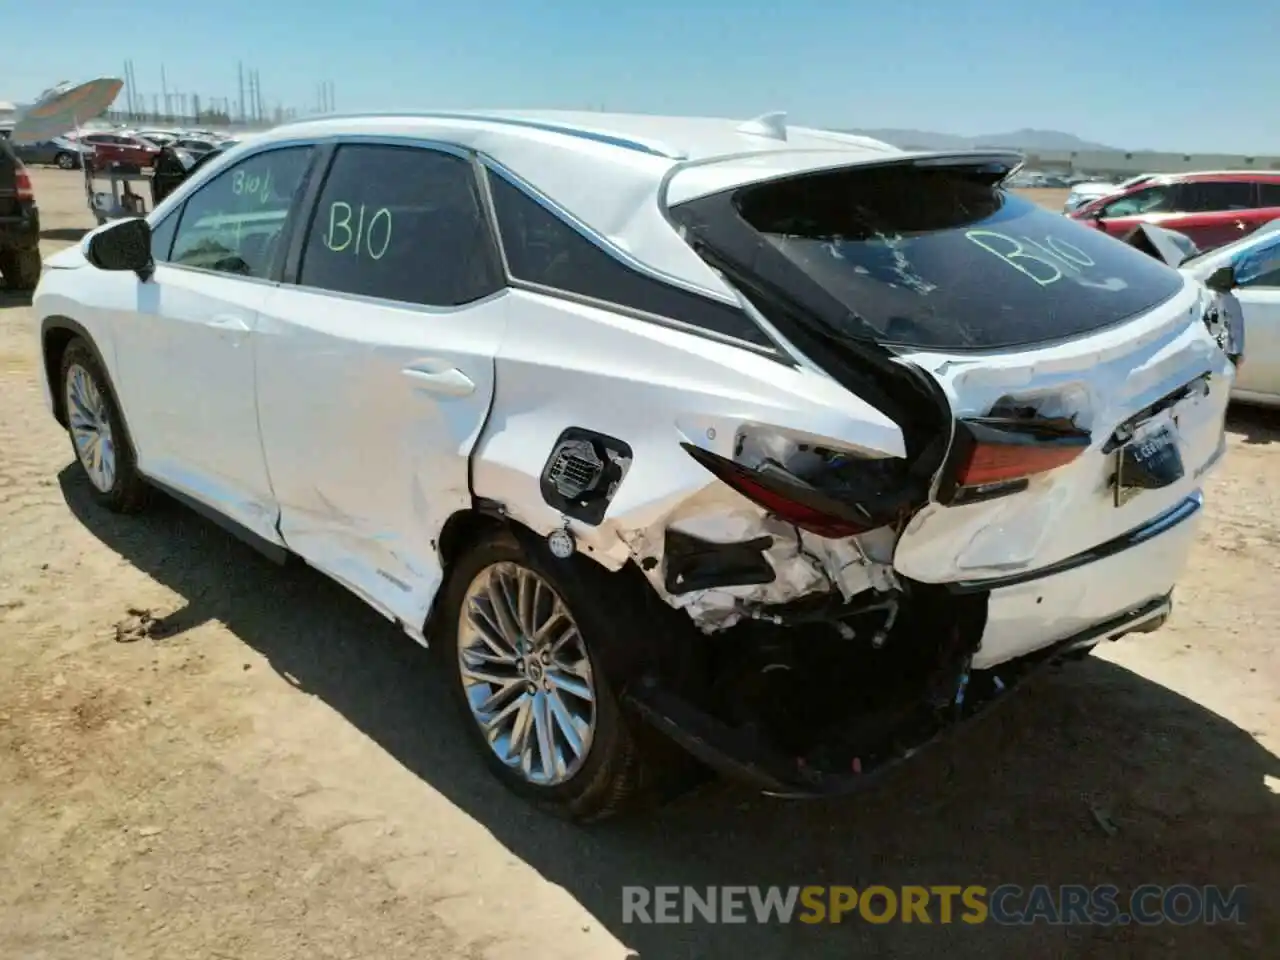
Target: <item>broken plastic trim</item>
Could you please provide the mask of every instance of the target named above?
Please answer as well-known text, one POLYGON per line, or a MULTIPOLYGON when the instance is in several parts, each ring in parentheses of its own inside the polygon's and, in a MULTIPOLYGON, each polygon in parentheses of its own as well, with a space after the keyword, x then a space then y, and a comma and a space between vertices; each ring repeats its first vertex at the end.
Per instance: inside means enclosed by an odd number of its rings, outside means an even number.
POLYGON ((1064 418, 982 417, 959 419, 938 492, 938 502, 948 506, 976 502, 1020 492, 1028 487, 1031 477, 1056 469, 1076 459, 1092 442, 1091 434, 1064 418))
POLYGON ((863 533, 885 525, 892 517, 876 518, 860 505, 835 499, 775 463, 767 462, 762 469, 753 470, 687 442, 681 442, 682 448, 699 463, 724 483, 745 497, 786 522, 825 538, 838 539, 863 533))
POLYGON ((677 596, 697 591, 733 586, 766 584, 774 582, 777 575, 764 554, 774 543, 773 537, 766 535, 745 542, 716 543, 673 529, 667 529, 663 554, 664 568, 664 586, 668 593, 677 596))
POLYGON ((962 673, 952 705, 935 712, 932 724, 918 729, 907 742, 895 741, 895 751, 872 766, 861 765, 845 775, 823 774, 800 765, 796 759, 764 744, 748 730, 732 726, 702 710, 648 674, 624 693, 624 700, 649 723, 714 771, 774 796, 793 798, 814 798, 852 793, 875 784, 883 774, 928 746, 943 740, 948 733, 1006 699, 1013 688, 1041 669, 1072 657, 1107 639, 1117 639, 1127 633, 1153 632, 1167 619, 1172 607, 1171 596, 1164 596, 1091 627, 1046 648, 988 670, 962 673))

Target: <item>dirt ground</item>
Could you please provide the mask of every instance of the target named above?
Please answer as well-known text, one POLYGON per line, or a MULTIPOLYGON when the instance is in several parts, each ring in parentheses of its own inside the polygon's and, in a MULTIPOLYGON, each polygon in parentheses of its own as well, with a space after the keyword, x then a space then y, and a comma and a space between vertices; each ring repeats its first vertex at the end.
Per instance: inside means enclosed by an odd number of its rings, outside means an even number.
MULTIPOLYGON (((1280 629, 1280 417, 1244 410, 1232 416, 1229 457, 1208 486, 1209 511, 1167 629, 1110 645, 1099 656, 1041 678, 1036 689, 859 796, 823 803, 779 803, 717 783, 644 818, 582 830, 547 819, 504 792, 471 753, 427 655, 358 601, 302 565, 278 569, 186 509, 167 501, 140 518, 119 518, 92 509, 63 435, 42 407, 32 312, 25 298, 0 292, 0 958, 285 960, 289 958, 678 958, 897 957, 1249 957, 1280 941, 1280 629), (1037 884, 1248 884, 1251 904, 1245 926, 1065 927, 925 926, 625 926, 620 893, 623 884, 1037 884)), ((74 241, 89 223, 77 174, 38 170, 34 180, 44 215, 46 254, 74 241)))

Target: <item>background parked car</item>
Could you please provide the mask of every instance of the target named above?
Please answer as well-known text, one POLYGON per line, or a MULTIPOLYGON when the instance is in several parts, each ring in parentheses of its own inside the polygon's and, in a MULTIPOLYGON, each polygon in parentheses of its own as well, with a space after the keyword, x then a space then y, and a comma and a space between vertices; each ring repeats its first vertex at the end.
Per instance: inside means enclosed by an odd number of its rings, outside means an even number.
POLYGON ((94 153, 94 163, 100 166, 111 163, 135 164, 144 167, 153 166, 160 153, 160 148, 153 143, 138 136, 106 132, 85 134, 80 138, 81 142, 92 146, 94 153))
POLYGON ((10 290, 32 290, 39 281, 42 263, 39 248, 40 221, 31 179, 22 160, 18 158, 7 138, 0 138, 0 274, 10 290))
POLYGON ((1093 201, 1069 213, 1070 217, 1085 222, 1114 236, 1124 237, 1141 223, 1150 223, 1185 234, 1202 250, 1210 250, 1247 235, 1262 225, 1280 217, 1280 173, 1227 172, 1160 176, 1131 187, 1120 193, 1093 201))
POLYGON ((25 164, 40 164, 56 166, 62 169, 70 170, 82 167, 84 157, 94 155, 94 149, 88 145, 60 137, 32 144, 14 144, 14 152, 25 164))
POLYGON ((1063 213, 1068 213, 1103 197, 1114 195, 1151 180, 1157 175, 1153 174, 1143 174, 1118 183, 1099 180, 1084 180, 1071 184, 1071 190, 1064 205, 1063 213))
POLYGON ((1180 267, 1183 273, 1203 282, 1222 294, 1228 294, 1238 302, 1243 319, 1245 361, 1238 369, 1231 396, 1233 400, 1280 407, 1280 219, 1257 229, 1246 238, 1183 262, 1180 267))
POLYGON ((197 157, 213 151, 219 146, 218 142, 210 139, 185 137, 180 137, 173 141, 170 145, 183 150, 197 157))

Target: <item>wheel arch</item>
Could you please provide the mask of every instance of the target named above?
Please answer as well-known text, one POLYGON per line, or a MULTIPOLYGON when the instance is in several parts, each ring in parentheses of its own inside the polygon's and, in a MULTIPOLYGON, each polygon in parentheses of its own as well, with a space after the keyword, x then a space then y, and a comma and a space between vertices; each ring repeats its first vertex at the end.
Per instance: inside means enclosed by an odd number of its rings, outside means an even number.
POLYGON ((110 368, 107 364, 95 339, 83 325, 67 316, 51 315, 41 321, 41 347, 44 372, 50 395, 54 417, 61 426, 67 427, 67 418, 61 382, 61 369, 67 348, 76 339, 82 340, 93 355, 105 381, 104 386, 120 415, 124 427, 125 439, 136 453, 137 447, 133 440, 128 423, 128 418, 113 382, 110 368))
POLYGON ((532 554, 563 566, 579 597, 609 598, 632 615, 622 616, 613 636, 599 649, 605 670, 612 682, 623 684, 654 668, 669 677, 683 674, 689 647, 698 645, 701 637, 687 615, 668 606, 652 591, 644 574, 633 562, 624 563, 618 570, 608 568, 588 551, 579 551, 566 560, 552 560, 546 538, 508 513, 500 503, 476 497, 473 507, 455 512, 446 521, 436 542, 444 579, 434 599, 423 631, 429 643, 437 642, 442 624, 437 613, 455 562, 464 555, 469 544, 496 531, 507 531, 532 554))

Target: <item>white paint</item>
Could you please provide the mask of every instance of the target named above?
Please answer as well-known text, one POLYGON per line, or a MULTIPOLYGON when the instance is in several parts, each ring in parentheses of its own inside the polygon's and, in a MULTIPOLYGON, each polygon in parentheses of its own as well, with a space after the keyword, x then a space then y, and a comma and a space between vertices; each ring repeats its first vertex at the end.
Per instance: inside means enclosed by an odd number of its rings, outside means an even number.
MULTIPOLYGON (((418 637, 443 573, 435 544, 448 517, 484 496, 544 538, 566 523, 541 497, 538 477, 561 430, 576 425, 620 438, 634 449, 632 465, 601 525, 567 524, 578 550, 610 569, 645 560, 654 590, 710 631, 808 594, 888 591, 904 576, 935 583, 1038 567, 1132 529, 1195 490, 1202 479, 1192 472, 1219 444, 1231 368, 1193 311, 1195 287, 1130 323, 1058 345, 987 355, 917 354, 904 358, 934 372, 957 415, 982 414, 1006 394, 1070 415, 1098 433, 1087 455, 1007 500, 956 508, 926 506, 897 543, 888 529, 841 542, 798 533, 718 482, 679 447, 682 440, 719 454, 755 463, 767 455, 799 467, 798 444, 819 444, 866 457, 902 457, 906 452, 900 427, 802 358, 792 367, 733 345, 599 308, 514 289, 457 309, 439 310, 161 266, 152 282, 96 270, 71 251, 54 257, 36 296, 36 316, 67 315, 81 323, 100 347, 139 449, 140 467, 305 558, 418 637), (1115 424, 1201 372, 1216 375, 1211 395, 1178 411, 1189 479, 1116 509, 1105 494, 1106 458, 1097 450, 1115 424), (774 583, 671 596, 662 587, 662 537, 670 527, 724 543, 769 534, 774 583)), ((781 173, 871 162, 902 155, 876 142, 790 127, 786 142, 742 133, 732 121, 513 113, 510 119, 573 124, 642 142, 665 156, 537 127, 477 117, 325 119, 278 128, 251 146, 352 134, 451 142, 497 161, 647 266, 736 303, 737 294, 670 228, 662 202, 781 173)), ((1154 580, 1090 566, 1028 614, 1016 593, 995 597, 986 657, 1051 641, 1068 621, 1145 598, 1154 580)), ((161 218, 212 174, 202 174, 176 192, 152 217, 161 218)), ((1172 571, 1185 553, 1183 538, 1160 538, 1172 571)), ((1072 264, 1072 252, 1046 243, 1059 264, 1072 264)), ((241 146, 212 166, 215 172, 245 153, 241 146)), ((356 244, 379 216, 356 226, 356 244)))

